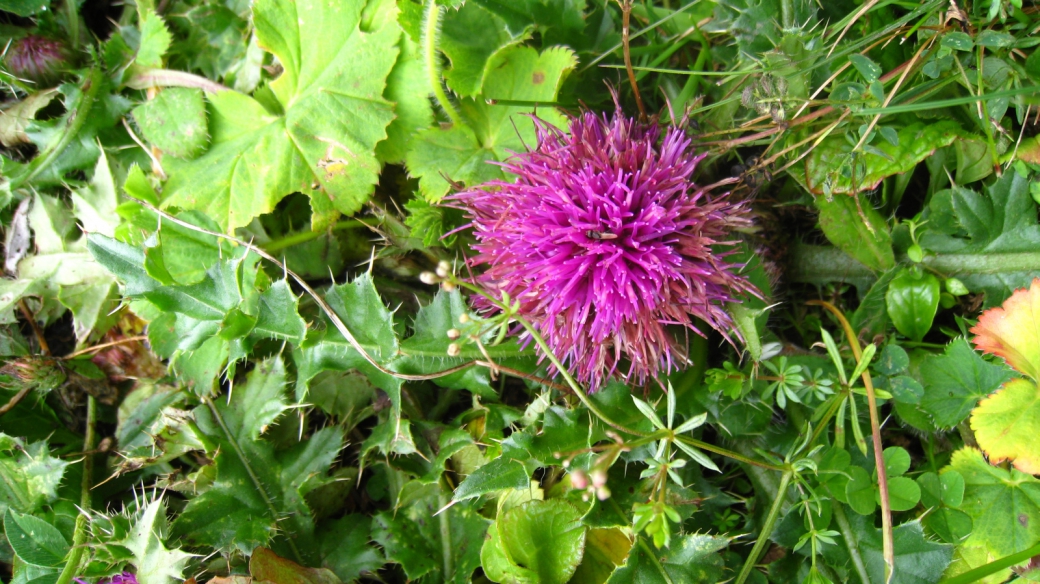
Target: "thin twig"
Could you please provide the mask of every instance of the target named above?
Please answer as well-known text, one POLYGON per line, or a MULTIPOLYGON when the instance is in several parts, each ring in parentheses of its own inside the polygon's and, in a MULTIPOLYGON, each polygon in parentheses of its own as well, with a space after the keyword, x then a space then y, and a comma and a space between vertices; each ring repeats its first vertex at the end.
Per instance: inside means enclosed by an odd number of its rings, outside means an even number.
POLYGON ((18 300, 18 305, 24 317, 28 322, 31 327, 39 345, 41 353, 46 356, 51 356, 51 351, 42 331, 36 321, 35 317, 28 307, 24 299, 18 300))
POLYGON ((12 409, 30 393, 33 388, 32 385, 27 385, 8 401, 7 403, 0 407, 0 416, 4 415, 12 409))
POLYGON ((139 336, 129 337, 85 348, 65 356, 61 359, 73 359, 83 355, 102 350, 113 346, 117 346, 122 344, 126 344, 137 341, 147 341, 148 337, 144 335, 139 336))

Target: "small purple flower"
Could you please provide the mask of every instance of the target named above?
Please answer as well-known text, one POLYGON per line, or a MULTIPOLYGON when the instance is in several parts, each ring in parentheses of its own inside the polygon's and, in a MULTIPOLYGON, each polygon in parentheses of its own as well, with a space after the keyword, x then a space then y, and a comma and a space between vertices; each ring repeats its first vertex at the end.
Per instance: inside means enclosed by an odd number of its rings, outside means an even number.
MULTIPOLYGON (((98 582, 98 584, 139 584, 135 574, 126 571, 103 579, 98 582)), ((79 584, 87 584, 86 582, 78 578, 73 580, 79 584)))
POLYGON ((571 121, 569 135, 538 121, 538 143, 533 151, 516 155, 501 166, 516 177, 515 182, 495 181, 452 195, 452 200, 467 212, 478 242, 471 266, 487 266, 474 280, 497 296, 503 291, 520 304, 520 312, 544 337, 548 345, 576 377, 595 392, 609 376, 619 376, 636 385, 687 362, 682 329, 700 334, 694 319, 702 320, 729 340, 740 335, 723 305, 744 293, 759 293, 738 271, 741 265, 726 262, 718 249, 736 244, 733 229, 750 225, 747 205, 698 188, 690 179, 699 160, 682 128, 672 127, 662 133, 657 123, 640 124, 617 110, 612 117, 586 112, 571 121))

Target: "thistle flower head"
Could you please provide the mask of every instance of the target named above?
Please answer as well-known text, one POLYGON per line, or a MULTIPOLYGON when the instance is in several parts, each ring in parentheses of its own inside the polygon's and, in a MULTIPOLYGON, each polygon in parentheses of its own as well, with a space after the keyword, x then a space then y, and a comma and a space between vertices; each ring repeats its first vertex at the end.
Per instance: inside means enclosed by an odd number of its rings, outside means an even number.
POLYGON ((64 44, 59 41, 41 35, 31 34, 24 37, 11 41, 3 58, 4 64, 9 72, 16 77, 33 82, 40 85, 47 85, 59 79, 63 70, 67 67, 67 62, 69 58, 69 51, 64 44))
POLYGON ((732 229, 749 225, 747 205, 705 191, 691 182, 691 176, 702 156, 695 155, 683 130, 674 126, 663 132, 657 124, 641 124, 617 111, 611 116, 586 112, 571 121, 569 134, 538 122, 537 145, 531 152, 517 154, 502 166, 516 177, 515 182, 495 181, 453 195, 453 201, 466 210, 478 242, 470 265, 486 267, 475 280, 496 296, 503 292, 520 303, 519 313, 535 326, 549 346, 575 376, 594 392, 611 375, 639 384, 686 361, 682 329, 703 334, 693 323, 698 318, 730 339, 738 334, 722 304, 745 292, 758 293, 738 271, 741 265, 726 262, 720 250, 733 245, 732 229))

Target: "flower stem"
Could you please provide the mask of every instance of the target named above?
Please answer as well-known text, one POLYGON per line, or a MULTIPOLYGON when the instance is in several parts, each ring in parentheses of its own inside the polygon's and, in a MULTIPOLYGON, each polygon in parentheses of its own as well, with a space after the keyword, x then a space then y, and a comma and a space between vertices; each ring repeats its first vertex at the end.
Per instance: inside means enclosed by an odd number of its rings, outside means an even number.
MULTIPOLYGON (((878 483, 882 515, 883 555, 885 563, 885 583, 890 582, 894 574, 894 553, 892 512, 889 494, 887 476, 880 434, 880 425, 875 394, 869 371, 863 370, 862 379, 866 393, 868 403, 875 462, 878 478, 878 483)), ((806 304, 821 306, 833 314, 841 323, 854 356, 857 362, 861 359, 862 353, 855 332, 843 313, 830 303, 813 299, 806 304)))
POLYGON ((455 126, 463 125, 460 115, 448 98, 443 86, 440 59, 436 47, 439 30, 439 22, 442 9, 434 0, 427 0, 424 17, 423 38, 423 47, 426 67, 430 85, 434 95, 438 103, 455 126))
POLYGON ((864 562, 859 551, 858 542, 855 537, 855 533, 844 512, 841 502, 834 501, 832 506, 833 516, 838 525, 849 552, 849 555, 856 572, 863 584, 870 584, 869 578, 867 574, 864 562))
POLYGON ((83 447, 84 454, 81 487, 80 513, 76 516, 72 546, 68 554, 66 563, 55 584, 69 584, 79 571, 86 548, 87 530, 86 532, 88 518, 86 514, 91 509, 91 494, 94 456, 92 453, 95 447, 96 402, 93 396, 88 395, 86 429, 83 447))
POLYGON ((766 544, 778 517, 785 499, 787 490, 793 476, 793 470, 789 468, 783 472, 777 494, 770 509, 754 546, 734 584, 743 584, 749 576, 766 544))
POLYGON ((57 139, 49 144, 42 153, 30 162, 25 173, 11 179, 9 189, 13 191, 33 179, 54 162, 80 131, 89 116, 103 81, 102 69, 100 64, 95 64, 88 74, 85 82, 81 89, 80 97, 75 109, 75 113, 68 119, 66 128, 57 139))
POLYGON ((136 71, 124 84, 128 87, 134 89, 146 89, 156 87, 175 87, 198 88, 210 93, 218 93, 224 91, 233 91, 227 87, 203 77, 186 72, 157 68, 143 68, 136 71))
POLYGON ((279 239, 273 240, 261 246, 268 252, 274 252, 297 245, 308 242, 335 231, 366 227, 368 226, 357 219, 354 218, 337 222, 330 229, 321 231, 311 231, 309 230, 289 235, 279 239))

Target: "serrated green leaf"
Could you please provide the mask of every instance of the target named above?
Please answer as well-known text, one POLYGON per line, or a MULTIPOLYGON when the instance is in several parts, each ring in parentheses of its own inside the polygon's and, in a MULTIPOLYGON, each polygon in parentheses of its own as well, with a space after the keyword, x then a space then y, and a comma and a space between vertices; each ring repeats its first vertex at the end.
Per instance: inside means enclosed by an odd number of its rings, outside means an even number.
POLYGON ((473 573, 480 565, 480 547, 483 542, 489 521, 481 516, 470 503, 458 503, 446 509, 441 509, 449 502, 437 484, 427 485, 415 485, 416 491, 409 504, 395 511, 381 511, 373 519, 372 538, 384 548, 388 559, 401 564, 410 581, 426 576, 432 582, 463 584, 471 582, 473 573))
POLYGON ((1018 469, 1028 474, 1040 474, 1040 452, 1037 447, 1037 437, 1040 433, 1040 388, 1035 381, 1027 379, 1016 379, 1007 383, 995 393, 981 400, 972 413, 970 424, 979 446, 993 464, 1008 460, 1018 469))
POLYGON ((1015 289, 1028 287, 1037 272, 1032 265, 1019 268, 1003 266, 1001 261, 1020 253, 1034 252, 1040 245, 1040 226, 1037 221, 1036 205, 1029 194, 1029 180, 1020 176, 1017 172, 1006 172, 980 194, 965 188, 956 188, 934 196, 948 199, 957 224, 964 232, 951 234, 949 229, 924 231, 920 239, 920 245, 940 256, 956 254, 962 258, 959 264, 970 267, 950 271, 945 275, 958 278, 971 292, 985 292, 985 306, 1000 305, 1015 289))
POLYGON ((920 404, 921 408, 930 415, 938 426, 945 428, 953 427, 967 417, 979 400, 995 390, 1012 377, 1011 370, 1003 366, 988 363, 972 350, 965 339, 961 338, 952 342, 942 355, 933 355, 924 359, 920 367, 920 376, 925 389, 920 404))
POLYGON ((8 541, 18 558, 24 562, 35 566, 52 567, 60 566, 70 548, 66 540, 56 528, 42 519, 26 514, 19 513, 8 508, 4 516, 4 531, 8 541))
POLYGON ((988 464, 978 450, 967 448, 955 452, 949 465, 943 472, 957 471, 964 479, 965 486, 963 502, 958 508, 971 516, 973 523, 973 531, 963 545, 984 547, 997 558, 1024 550, 1040 541, 1040 480, 1013 469, 1007 470, 988 464))
POLYGON ((454 491, 453 500, 460 501, 473 498, 507 489, 517 489, 526 487, 529 483, 533 465, 529 455, 526 451, 515 448, 504 448, 501 455, 480 467, 466 477, 454 491))
MULTIPOLYGON (((893 543, 895 558, 894 577, 892 582, 899 584, 934 584, 939 581, 952 556, 953 546, 936 543, 925 538, 920 521, 913 521, 896 526, 893 531, 893 543)), ((859 547, 870 582, 884 582, 886 573, 883 555, 881 530, 868 523, 869 518, 856 518, 853 529, 857 531, 859 539, 859 547)))
POLYGON ((145 139, 166 154, 181 158, 193 158, 205 151, 209 138, 203 92, 199 89, 174 87, 163 90, 157 96, 134 109, 133 116, 145 139))
MULTIPOLYGON (((524 114, 533 113, 533 108, 508 105, 490 105, 479 99, 461 99, 459 108, 467 124, 446 129, 430 128, 417 135, 413 150, 405 157, 409 173, 420 178, 420 190, 429 202, 439 201, 451 187, 442 174, 456 182, 472 185, 503 177, 502 171, 486 161, 504 161, 514 152, 523 151, 525 144, 535 144, 534 123, 524 114)), ((493 99, 550 102, 555 101, 561 83, 566 74, 577 65, 573 51, 563 47, 553 47, 539 54, 534 48, 514 46, 497 53, 487 66, 497 72, 484 83, 482 98, 493 99)), ((550 107, 542 107, 537 112, 544 122, 559 126, 565 119, 550 107)))
POLYGON ((474 97, 480 93, 485 81, 494 71, 490 66, 492 56, 501 50, 524 41, 530 34, 529 29, 525 27, 515 35, 507 31, 501 18, 474 2, 464 4, 458 11, 448 11, 443 18, 438 45, 451 62, 451 68, 443 73, 448 86, 461 97, 474 97))
POLYGON ((393 102, 395 117, 387 128, 387 138, 376 145, 376 154, 383 163, 402 163, 419 130, 430 127, 434 119, 433 110, 429 97, 432 90, 429 84, 429 79, 419 53, 420 47, 407 36, 402 34, 398 42, 400 51, 397 62, 387 78, 387 85, 383 95, 386 100, 393 102))
POLYGON ((328 567, 344 582, 354 581, 364 572, 375 573, 385 562, 381 553, 370 544, 372 517, 354 514, 342 517, 329 524, 320 526, 325 536, 321 541, 321 564, 328 567))
POLYGON ((586 529, 580 522, 581 514, 574 506, 560 499, 546 500, 532 500, 506 511, 499 516, 481 550, 481 562, 488 576, 495 581, 519 584, 524 583, 563 584, 571 578, 582 558, 585 546, 586 529))
POLYGON ((147 8, 139 11, 140 17, 140 33, 139 48, 134 61, 138 66, 149 68, 158 68, 162 66, 162 57, 167 51, 172 41, 172 37, 163 20, 153 9, 147 8))
POLYGON ((47 443, 43 441, 28 443, 20 439, 0 433, 0 493, 0 511, 11 509, 26 513, 33 513, 43 504, 57 498, 57 490, 67 467, 70 463, 52 456, 47 443))
POLYGON ((306 324, 298 311, 298 299, 292 291, 286 280, 280 280, 274 283, 260 294, 256 324, 252 332, 258 336, 280 340, 287 340, 294 343, 301 343, 306 333, 306 324))
POLYGON ((632 582, 652 584, 663 584, 669 581, 702 584, 721 581, 724 577, 724 564, 721 553, 729 544, 728 538, 703 534, 691 534, 674 539, 668 549, 658 549, 644 541, 635 543, 625 564, 616 570, 608 581, 608 584, 626 584, 632 582), (667 576, 661 573, 662 566, 667 576))
POLYGON ((375 155, 376 145, 387 137, 386 129, 394 117, 392 104, 383 98, 386 80, 397 58, 400 29, 394 21, 364 33, 359 28, 364 1, 356 0, 332 4, 310 0, 286 6, 275 0, 262 0, 253 5, 253 20, 260 44, 274 54, 285 69, 269 86, 283 111, 271 113, 254 98, 228 91, 210 95, 212 145, 205 154, 190 162, 167 161, 169 175, 164 204, 205 211, 227 230, 246 225, 254 217, 273 210, 276 203, 291 192, 302 192, 311 198, 313 227, 327 226, 339 213, 354 214, 368 198, 378 177, 379 165, 375 155))

